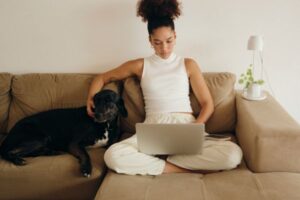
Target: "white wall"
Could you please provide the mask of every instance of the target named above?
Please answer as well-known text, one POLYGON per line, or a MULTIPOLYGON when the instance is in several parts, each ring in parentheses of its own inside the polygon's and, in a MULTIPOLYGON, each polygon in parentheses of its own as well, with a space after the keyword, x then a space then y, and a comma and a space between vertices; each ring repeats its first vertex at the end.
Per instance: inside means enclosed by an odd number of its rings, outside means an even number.
MULTIPOLYGON (((62 0, 58 1, 48 0, 0 0, 0 72, 22 73, 41 72, 57 72, 94 73, 101 72, 112 68, 129 59, 146 56, 152 53, 148 40, 146 25, 135 15, 136 0, 62 0)), ((245 49, 249 35, 257 34, 264 35, 264 59, 270 82, 276 98, 299 123, 300 121, 300 93, 299 75, 300 71, 300 21, 300 0, 254 0, 250 1, 242 0, 184 0, 183 5, 183 15, 175 21, 178 39, 176 49, 177 54, 195 58, 202 67, 202 71, 229 71, 235 73, 239 76, 251 62, 251 53, 245 49)), ((269 90, 269 84, 265 84, 265 89, 269 90)))

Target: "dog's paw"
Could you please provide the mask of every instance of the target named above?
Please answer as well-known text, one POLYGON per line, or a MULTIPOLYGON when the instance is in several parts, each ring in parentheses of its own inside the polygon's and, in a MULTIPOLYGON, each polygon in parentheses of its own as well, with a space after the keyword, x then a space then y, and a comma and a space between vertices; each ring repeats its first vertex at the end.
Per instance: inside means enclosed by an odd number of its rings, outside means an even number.
POLYGON ((45 155, 50 156, 60 155, 64 153, 61 151, 59 151, 48 149, 45 151, 45 155))
POLYGON ((83 176, 89 178, 91 175, 92 174, 84 173, 83 176))
POLYGON ((89 164, 84 164, 86 165, 81 165, 81 169, 80 170, 84 177, 85 177, 89 178, 91 175, 91 170, 92 172, 91 167, 89 164))
POLYGON ((18 157, 14 159, 13 162, 15 165, 22 166, 27 164, 25 160, 21 158, 18 157))

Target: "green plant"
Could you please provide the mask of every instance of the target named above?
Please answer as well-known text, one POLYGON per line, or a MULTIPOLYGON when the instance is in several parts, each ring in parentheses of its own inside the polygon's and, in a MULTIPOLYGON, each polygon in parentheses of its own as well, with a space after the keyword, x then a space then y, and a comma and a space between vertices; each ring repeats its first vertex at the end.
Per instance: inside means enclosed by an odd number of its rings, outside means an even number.
POLYGON ((261 85, 265 83, 264 82, 262 79, 256 80, 254 80, 253 71, 253 66, 254 65, 250 64, 246 71, 246 73, 241 74, 239 81, 239 84, 244 85, 244 89, 246 89, 253 83, 261 85))

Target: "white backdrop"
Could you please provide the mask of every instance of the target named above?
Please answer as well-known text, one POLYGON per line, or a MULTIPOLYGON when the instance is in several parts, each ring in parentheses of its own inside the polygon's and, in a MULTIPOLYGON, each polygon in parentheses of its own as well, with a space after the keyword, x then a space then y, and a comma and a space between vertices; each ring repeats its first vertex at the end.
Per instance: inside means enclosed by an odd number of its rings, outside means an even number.
MULTIPOLYGON (((96 73, 110 69, 130 59, 147 56, 152 53, 148 40, 146 26, 136 15, 136 1, 130 0, 39 0, 0 0, 0 71, 15 73, 49 72, 96 73)), ((266 90, 270 90, 271 84, 276 98, 299 123, 300 121, 300 84, 298 77, 300 73, 300 1, 296 0, 225 0, 182 0, 183 15, 176 21, 177 40, 176 53, 183 56, 192 57, 198 61, 203 71, 230 71, 239 76, 251 62, 251 52, 246 49, 247 41, 249 36, 258 34, 264 36, 264 59, 270 82, 264 86, 266 90)))

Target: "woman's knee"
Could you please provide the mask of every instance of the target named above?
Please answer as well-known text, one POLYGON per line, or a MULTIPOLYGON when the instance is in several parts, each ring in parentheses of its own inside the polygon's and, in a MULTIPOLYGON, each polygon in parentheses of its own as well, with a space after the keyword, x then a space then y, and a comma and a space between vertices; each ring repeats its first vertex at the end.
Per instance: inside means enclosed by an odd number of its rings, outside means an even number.
POLYGON ((118 165, 118 161, 121 159, 119 159, 121 156, 121 150, 118 145, 119 144, 115 144, 111 146, 105 151, 104 156, 104 160, 106 164, 109 168, 113 169, 118 165))
POLYGON ((138 152, 137 148, 133 145, 129 143, 123 142, 119 142, 121 143, 116 143, 109 147, 106 151, 104 155, 104 160, 107 166, 111 169, 115 170, 123 168, 123 167, 128 165, 128 160, 129 160, 133 157, 135 157, 138 152))
POLYGON ((241 162, 243 156, 241 148, 236 144, 231 142, 232 143, 228 144, 226 150, 222 153, 225 153, 226 157, 225 155, 223 162, 224 166, 224 170, 229 170, 237 167, 241 162))

